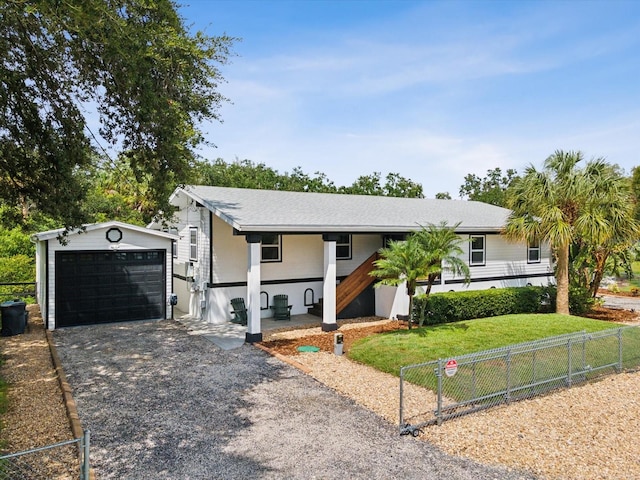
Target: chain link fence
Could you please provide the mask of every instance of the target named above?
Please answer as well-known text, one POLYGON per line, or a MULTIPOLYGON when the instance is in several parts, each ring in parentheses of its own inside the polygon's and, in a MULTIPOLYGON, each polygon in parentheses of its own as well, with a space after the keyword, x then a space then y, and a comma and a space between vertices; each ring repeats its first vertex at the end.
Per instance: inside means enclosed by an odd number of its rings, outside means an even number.
POLYGON ((89 443, 90 435, 89 431, 85 431, 83 437, 17 453, 0 455, 0 480, 35 480, 65 478, 75 478, 83 480, 89 480, 90 476, 89 453, 89 443), (80 459, 71 465, 62 458, 69 458, 68 452, 61 453, 65 450, 77 448, 77 454, 70 457, 80 459))
POLYGON ((588 333, 583 331, 461 356, 402 367, 400 373, 400 433, 418 435, 420 426, 439 424, 449 419, 509 402, 544 394, 555 389, 567 387, 594 379, 600 376, 629 369, 640 367, 640 327, 631 326, 588 333))

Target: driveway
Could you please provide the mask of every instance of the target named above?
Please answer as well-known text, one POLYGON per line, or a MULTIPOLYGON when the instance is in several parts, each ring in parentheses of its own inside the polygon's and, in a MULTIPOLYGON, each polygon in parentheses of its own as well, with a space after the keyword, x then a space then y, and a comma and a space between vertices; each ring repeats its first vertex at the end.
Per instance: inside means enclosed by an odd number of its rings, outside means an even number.
POLYGON ((603 301, 603 306, 609 308, 620 308, 622 309, 640 311, 640 297, 617 296, 613 295, 599 295, 603 301))
POLYGON ((484 466, 465 459, 447 456, 426 442, 398 434, 397 428, 290 366, 249 345, 233 350, 223 350, 202 336, 192 336, 177 322, 169 320, 68 328, 54 331, 54 339, 74 394, 83 426, 91 430, 91 461, 99 479, 224 479, 228 478, 293 479, 379 479, 394 478, 417 479, 530 479, 530 475, 484 466))

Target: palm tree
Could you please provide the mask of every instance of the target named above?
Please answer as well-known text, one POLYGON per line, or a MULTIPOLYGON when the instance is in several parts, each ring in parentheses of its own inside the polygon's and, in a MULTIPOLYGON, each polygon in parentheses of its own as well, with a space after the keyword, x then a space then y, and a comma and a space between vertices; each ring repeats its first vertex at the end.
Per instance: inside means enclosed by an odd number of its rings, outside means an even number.
POLYGON ((623 177, 614 167, 610 167, 611 185, 606 195, 602 195, 602 210, 606 221, 608 225, 607 232, 598 239, 582 238, 573 245, 571 254, 575 252, 574 267, 570 272, 577 270, 580 274, 579 282, 590 290, 591 296, 595 298, 605 273, 619 270, 621 265, 630 269, 631 250, 637 243, 640 238, 640 222, 635 215, 636 203, 633 199, 628 180, 623 177))
POLYGON ((463 241, 455 232, 460 223, 458 223, 452 227, 448 227, 446 220, 437 225, 429 224, 425 227, 421 225, 421 229, 414 234, 426 254, 427 269, 428 273, 426 277, 427 283, 425 294, 429 295, 433 285, 443 271, 452 273, 457 276, 464 276, 466 282, 468 282, 470 277, 469 267, 462 259, 464 252, 460 246, 463 241))
POLYGON ((455 229, 459 224, 449 228, 445 221, 438 225, 429 224, 427 227, 421 226, 420 230, 409 234, 405 241, 391 241, 388 246, 379 251, 381 258, 374 262, 376 268, 370 274, 382 279, 375 286, 386 285, 398 286, 406 281, 407 291, 409 298, 409 328, 411 328, 411 316, 413 309, 413 298, 415 294, 418 281, 423 279, 427 281, 426 295, 430 293, 432 286, 438 277, 444 271, 450 271, 457 275, 464 276, 467 282, 469 278, 469 268, 460 257, 464 253, 460 246, 463 240, 455 233, 455 229))
POLYGON ((381 279, 374 285, 378 287, 382 285, 398 286, 406 282, 407 294, 409 297, 409 320, 408 325, 411 329, 411 315, 413 304, 413 297, 415 293, 418 279, 427 277, 429 273, 426 253, 415 235, 409 234, 405 241, 390 241, 387 247, 380 249, 379 253, 381 258, 373 262, 376 268, 369 273, 371 275, 381 279))
POLYGON ((516 181, 511 191, 508 205, 512 210, 505 228, 505 234, 514 239, 532 242, 547 241, 552 250, 556 264, 555 274, 557 287, 556 313, 569 314, 569 250, 571 245, 579 240, 585 240, 594 245, 603 245, 614 235, 616 230, 625 220, 614 204, 621 199, 621 184, 616 178, 614 169, 602 159, 596 159, 589 162, 581 169, 577 165, 584 160, 581 152, 566 152, 559 150, 546 159, 542 172, 529 165, 522 177, 516 181))

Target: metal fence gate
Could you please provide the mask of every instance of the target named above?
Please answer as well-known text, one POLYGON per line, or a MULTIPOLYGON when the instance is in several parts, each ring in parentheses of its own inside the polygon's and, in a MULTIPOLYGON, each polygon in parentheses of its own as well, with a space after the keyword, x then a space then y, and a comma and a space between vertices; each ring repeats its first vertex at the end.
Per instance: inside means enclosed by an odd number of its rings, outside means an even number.
POLYGON ((90 433, 87 429, 82 437, 50 445, 21 452, 0 456, 0 480, 39 480, 49 478, 68 478, 61 476, 60 470, 65 470, 65 473, 71 474, 68 468, 61 466, 58 457, 61 449, 76 446, 79 460, 79 467, 75 465, 74 477, 83 480, 89 480, 90 476, 89 453, 90 433))
POLYGON ((568 387, 610 373, 637 368, 640 364, 640 327, 630 326, 590 333, 578 332, 461 356, 402 367, 400 373, 400 433, 417 435, 419 427, 431 424, 439 424, 448 419, 501 404, 546 393, 557 388, 568 387))

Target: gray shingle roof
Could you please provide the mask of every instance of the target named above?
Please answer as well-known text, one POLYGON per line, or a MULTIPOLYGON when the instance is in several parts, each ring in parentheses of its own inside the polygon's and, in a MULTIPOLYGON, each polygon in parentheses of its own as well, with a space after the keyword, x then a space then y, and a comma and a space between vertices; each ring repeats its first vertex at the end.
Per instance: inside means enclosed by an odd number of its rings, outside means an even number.
POLYGON ((306 233, 365 232, 401 233, 416 230, 419 225, 437 224, 445 220, 450 226, 460 222, 457 232, 488 232, 499 231, 505 223, 510 210, 480 202, 456 200, 414 199, 387 197, 246 189, 190 185, 178 190, 173 195, 174 202, 185 193, 241 232, 245 233, 258 232, 306 233))

